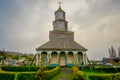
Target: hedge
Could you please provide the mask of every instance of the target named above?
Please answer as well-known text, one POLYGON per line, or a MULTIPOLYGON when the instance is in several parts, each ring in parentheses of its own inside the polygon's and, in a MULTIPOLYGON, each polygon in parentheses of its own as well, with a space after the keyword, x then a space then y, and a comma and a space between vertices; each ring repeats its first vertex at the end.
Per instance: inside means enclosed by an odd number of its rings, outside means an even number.
POLYGON ((14 80, 15 76, 15 74, 13 73, 0 73, 0 80, 14 80))
MULTIPOLYGON (((18 66, 20 67, 14 66, 4 66, 0 68, 5 71, 20 72, 30 72, 28 71, 32 72, 30 71, 34 72, 32 71, 38 71, 40 67, 32 66, 33 67, 25 66, 18 66)), ((54 68, 55 67, 46 67, 45 70, 50 70, 54 68)))
POLYGON ((91 70, 97 72, 112 73, 116 73, 120 72, 120 67, 115 68, 113 67, 91 67, 87 66, 85 67, 79 67, 79 70, 91 70))
POLYGON ((55 76, 55 75, 59 73, 61 69, 60 68, 58 65, 57 67, 51 70, 45 71, 45 80, 49 80, 55 76))
MULTIPOLYGON (((33 72, 29 73, 19 73, 17 77, 17 80, 40 80, 39 75, 39 73, 35 72, 37 73, 31 73, 33 72)), ((60 67, 57 67, 51 70, 49 70, 44 72, 45 79, 43 80, 49 80, 55 76, 60 70, 60 67)), ((51 69, 50 66, 49 69, 51 69)), ((52 68, 53 68, 53 67, 52 66, 52 68)))
POLYGON ((17 80, 40 80, 38 76, 37 77, 36 73, 20 73, 19 75, 18 73, 17 80))
POLYGON ((117 74, 92 74, 88 75, 89 79, 90 80, 120 80, 120 73, 115 73, 117 74))
POLYGON ((73 68, 74 80, 86 80, 85 73, 84 72, 79 70, 77 66, 74 66, 73 68))

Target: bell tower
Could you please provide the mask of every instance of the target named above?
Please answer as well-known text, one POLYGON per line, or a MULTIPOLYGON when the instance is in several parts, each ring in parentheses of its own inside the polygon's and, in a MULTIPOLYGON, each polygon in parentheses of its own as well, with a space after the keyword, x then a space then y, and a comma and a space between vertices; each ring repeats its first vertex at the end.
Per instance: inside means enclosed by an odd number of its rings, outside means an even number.
POLYGON ((68 25, 67 27, 68 23, 65 19, 65 13, 62 9, 61 6, 61 2, 59 2, 59 7, 57 11, 55 11, 55 21, 53 21, 53 30, 56 31, 68 31, 68 25))

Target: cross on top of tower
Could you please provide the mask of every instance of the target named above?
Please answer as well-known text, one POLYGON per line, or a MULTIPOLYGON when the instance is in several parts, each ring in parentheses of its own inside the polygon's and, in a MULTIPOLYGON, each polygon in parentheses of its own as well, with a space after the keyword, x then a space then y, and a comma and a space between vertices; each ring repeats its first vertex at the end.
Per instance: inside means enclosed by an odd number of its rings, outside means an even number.
POLYGON ((61 6, 61 3, 63 2, 58 2, 59 6, 61 6))
POLYGON ((58 10, 62 10, 61 5, 62 1, 61 3, 60 1, 58 2, 59 6, 58 10))

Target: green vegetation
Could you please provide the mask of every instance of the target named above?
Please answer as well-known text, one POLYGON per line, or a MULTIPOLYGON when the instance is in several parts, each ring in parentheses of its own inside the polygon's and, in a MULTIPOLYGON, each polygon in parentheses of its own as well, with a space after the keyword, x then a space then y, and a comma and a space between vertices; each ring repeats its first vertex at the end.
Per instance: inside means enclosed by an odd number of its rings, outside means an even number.
POLYGON ((120 80, 120 73, 115 73, 117 74, 92 74, 88 75, 89 79, 90 80, 120 80))
POLYGON ((70 68, 66 67, 61 69, 59 66, 55 67, 43 67, 43 68, 42 70, 40 66, 40 70, 39 67, 33 67, 35 66, 31 67, 22 66, 20 67, 3 67, 1 68, 0 66, 0 80, 59 80, 63 79, 68 80, 73 80, 74 77, 74 80, 120 80, 120 68, 104 67, 88 67, 90 66, 83 67, 73 66, 73 73, 71 70, 72 68, 70 68), (113 74, 112 72, 113 69, 113 74))
MULTIPOLYGON (((0 68, 0 80, 48 80, 50 79, 53 77, 58 73, 60 72, 60 67, 48 67, 48 68, 46 67, 44 71, 45 76, 44 79, 40 79, 40 74, 39 74, 39 71, 35 71, 35 72, 24 72, 24 71, 21 72, 20 70, 19 72, 10 72, 10 71, 4 71, 0 68), (48 70, 48 69, 52 69, 52 70, 48 70), (47 70, 46 70, 47 69, 47 70), (39 74, 39 75, 38 74, 39 74), (4 79, 3 79, 4 78, 4 79)), ((21 67, 21 68, 25 68, 23 70, 25 70, 26 69, 26 67, 21 67)), ((14 68, 12 67, 11 69, 13 69, 12 71, 14 71, 14 68)), ((35 67, 32 67, 32 68, 35 68, 35 67)), ((18 69, 15 69, 18 70, 18 69)), ((20 68, 20 67, 19 68, 20 68)))
POLYGON ((0 73, 0 80, 14 80, 15 74, 13 73, 0 73))
POLYGON ((20 72, 24 72, 33 71, 38 71, 39 67, 34 67, 36 66, 31 67, 27 66, 18 66, 20 67, 12 66, 4 66, 0 68, 5 71, 20 72))
POLYGON ((21 54, 23 53, 19 54, 17 52, 15 53, 14 51, 14 54, 4 51, 0 51, 0 56, 3 56, 4 59, 11 57, 13 59, 18 60, 24 57, 24 59, 25 57, 27 61, 31 61, 32 60, 32 56, 31 56, 27 54, 21 54))
POLYGON ((104 67, 90 67, 86 66, 88 67, 82 67, 78 68, 80 69, 84 72, 86 76, 86 80, 120 80, 120 72, 119 74, 120 70, 119 72, 120 68, 104 67))
POLYGON ((105 73, 116 73, 120 72, 120 67, 98 67, 100 66, 96 67, 97 66, 94 67, 87 66, 83 67, 79 67, 79 70, 85 70, 94 72, 105 73))
MULTIPOLYGON (((36 66, 30 66, 32 67, 28 66, 17 66, 19 67, 15 66, 2 66, 1 69, 5 71, 20 72, 30 72, 28 71, 33 72, 34 72, 38 71, 40 67, 36 66)), ((50 70, 54 68, 56 67, 54 67, 48 66, 50 67, 45 67, 44 70, 50 70)))
POLYGON ((19 73, 17 76, 17 80, 40 80, 39 77, 36 76, 37 73, 31 73, 33 72, 29 73, 19 73))
POLYGON ((74 66, 73 69, 74 76, 74 80, 85 80, 85 73, 84 72, 79 70, 77 66, 74 66))
POLYGON ((63 71, 60 71, 56 76, 51 79, 52 80, 58 80, 61 76, 62 75, 64 74, 63 71))

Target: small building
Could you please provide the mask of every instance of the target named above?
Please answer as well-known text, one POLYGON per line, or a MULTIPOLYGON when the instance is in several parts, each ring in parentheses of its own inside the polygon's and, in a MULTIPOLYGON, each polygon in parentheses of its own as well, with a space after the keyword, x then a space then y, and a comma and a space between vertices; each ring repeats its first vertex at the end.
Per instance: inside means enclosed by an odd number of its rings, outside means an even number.
POLYGON ((88 64, 86 51, 88 50, 81 45, 76 42, 75 43, 74 36, 74 32, 68 30, 68 21, 67 23, 66 19, 65 13, 59 4, 59 8, 55 12, 55 21, 53 21, 53 30, 49 32, 49 41, 42 45, 36 49, 37 53, 36 54, 36 65, 38 65, 43 64, 47 66, 47 65, 54 66, 60 65, 61 66, 65 66, 80 65, 78 66, 82 65, 86 65, 88 64))
POLYGON ((0 56, 0 65, 4 64, 3 63, 3 59, 4 60, 3 56, 0 56))
POLYGON ((12 57, 7 57, 3 62, 4 65, 8 66, 12 66, 12 57))

